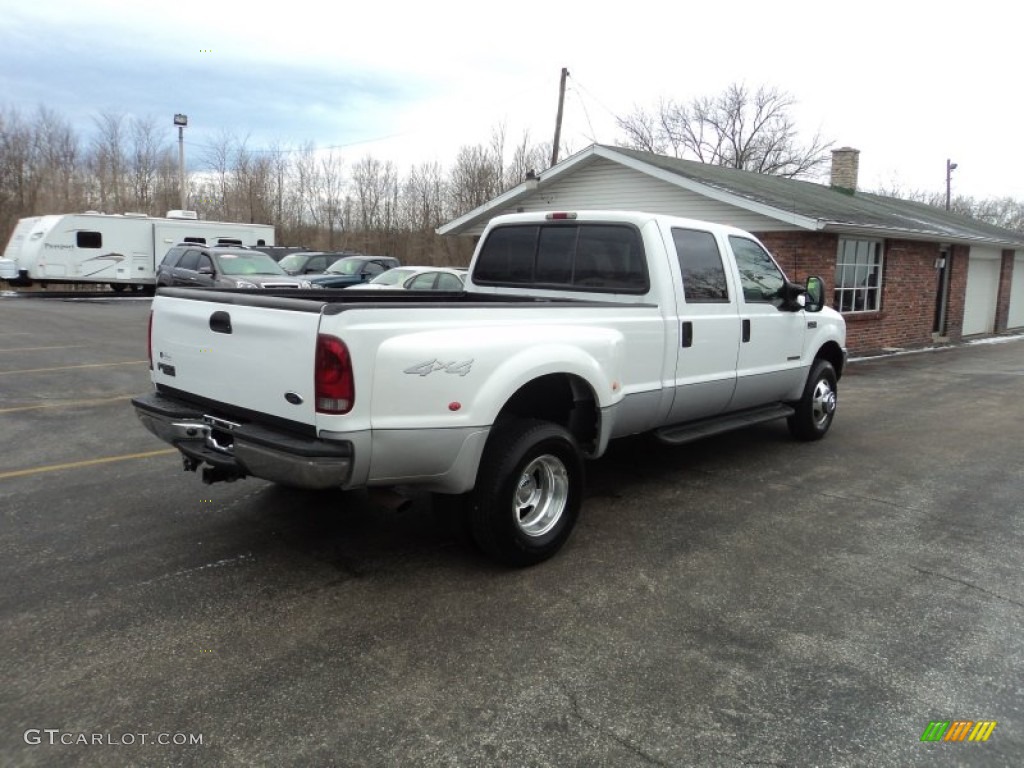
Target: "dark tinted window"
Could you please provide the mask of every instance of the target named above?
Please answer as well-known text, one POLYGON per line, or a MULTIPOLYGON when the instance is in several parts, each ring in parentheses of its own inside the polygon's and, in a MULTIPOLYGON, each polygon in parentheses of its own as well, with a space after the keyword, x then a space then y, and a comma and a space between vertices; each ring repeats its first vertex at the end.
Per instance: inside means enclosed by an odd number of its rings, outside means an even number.
POLYGON ((540 228, 536 226, 499 227, 489 234, 475 271, 475 276, 478 281, 508 284, 525 284, 533 281, 533 266, 539 232, 540 228))
POLYGON ((78 248, 102 248, 102 233, 93 231, 78 231, 76 234, 76 243, 78 248))
POLYGON ((767 302, 779 307, 784 302, 781 290, 785 282, 784 276, 767 252, 753 240, 730 235, 729 241, 737 262, 745 301, 750 302, 767 302))
POLYGON ((672 233, 682 276, 684 295, 687 302, 729 302, 729 296, 724 268, 720 252, 715 237, 710 232, 673 228, 672 233))
POLYGON ((365 275, 375 276, 387 270, 387 267, 377 262, 371 262, 366 263, 360 272, 365 275))
POLYGON ((166 268, 173 268, 177 263, 185 249, 175 248, 171 248, 165 255, 161 265, 166 268))
POLYGON ((475 266, 474 280, 482 284, 519 285, 530 284, 539 287, 557 287, 584 291, 642 293, 647 290, 648 284, 644 251, 638 231, 631 226, 611 224, 547 224, 499 227, 489 234, 475 266))
POLYGON ((177 265, 178 268, 192 270, 196 270, 200 254, 199 250, 189 249, 183 255, 177 265))
POLYGON ((204 268, 208 269, 212 274, 213 270, 213 264, 210 258, 206 253, 201 254, 197 264, 197 270, 200 270, 204 268))
POLYGON ((541 229, 534 283, 540 284, 550 283, 558 285, 571 284, 573 276, 573 269, 578 227, 546 227, 541 229))
POLYGON ((316 273, 323 272, 327 266, 327 256, 315 256, 308 259, 308 260, 302 268, 306 273, 316 273))

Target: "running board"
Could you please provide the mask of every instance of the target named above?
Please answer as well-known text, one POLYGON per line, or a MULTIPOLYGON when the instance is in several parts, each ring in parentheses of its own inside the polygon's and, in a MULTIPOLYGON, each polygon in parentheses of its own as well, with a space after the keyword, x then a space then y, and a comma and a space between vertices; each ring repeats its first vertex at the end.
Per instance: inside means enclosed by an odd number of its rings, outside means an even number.
POLYGON ((793 407, 783 404, 771 405, 679 425, 671 425, 655 430, 654 435, 661 441, 668 444, 679 445, 711 436, 760 423, 789 417, 795 413, 793 407))

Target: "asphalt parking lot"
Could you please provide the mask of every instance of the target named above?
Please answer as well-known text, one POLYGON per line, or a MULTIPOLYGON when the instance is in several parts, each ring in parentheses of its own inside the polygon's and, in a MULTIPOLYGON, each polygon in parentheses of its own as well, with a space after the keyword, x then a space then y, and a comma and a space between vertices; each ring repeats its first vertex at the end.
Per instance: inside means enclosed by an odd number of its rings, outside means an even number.
POLYGON ((297 493, 255 480, 206 487, 137 422, 127 399, 148 389, 145 298, 86 301, 0 298, 0 682, 0 766, 493 766, 795 766, 1020 765, 1024 754, 1024 440, 1024 340, 856 362, 840 383, 840 408, 830 436, 817 445, 792 442, 783 424, 770 424, 673 449, 641 437, 624 441, 589 468, 589 492, 580 524, 560 556, 521 572, 497 568, 437 529, 425 498, 402 513, 379 506, 362 493, 297 493), (936 720, 997 721, 988 741, 923 743, 921 735, 936 720))

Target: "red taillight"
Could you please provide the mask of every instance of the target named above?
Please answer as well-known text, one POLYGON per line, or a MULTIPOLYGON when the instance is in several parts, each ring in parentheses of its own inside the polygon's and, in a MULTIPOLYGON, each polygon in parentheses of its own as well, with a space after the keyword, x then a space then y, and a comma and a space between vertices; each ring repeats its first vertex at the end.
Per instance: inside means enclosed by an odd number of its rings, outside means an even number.
POLYGON ((577 214, 574 212, 553 212, 546 215, 546 220, 573 220, 577 218, 577 214))
POLYGON ((317 338, 317 344, 315 358, 315 399, 317 412, 335 414, 343 414, 350 411, 354 403, 354 379, 349 352, 344 342, 333 336, 321 334, 317 338))
POLYGON ((147 350, 150 370, 153 370, 152 340, 153 311, 151 310, 149 314, 147 337, 147 350))

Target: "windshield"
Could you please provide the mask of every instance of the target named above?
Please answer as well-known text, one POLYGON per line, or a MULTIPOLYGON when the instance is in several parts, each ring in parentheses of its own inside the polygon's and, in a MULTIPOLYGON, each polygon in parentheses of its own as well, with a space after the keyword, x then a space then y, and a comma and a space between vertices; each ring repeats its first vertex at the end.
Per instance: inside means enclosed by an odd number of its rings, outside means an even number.
POLYGON ((368 284, 381 285, 397 285, 412 275, 416 273, 416 269, 407 269, 399 268, 389 270, 370 280, 368 284))
POLYGON ((259 274, 282 275, 288 274, 271 257, 261 252, 252 252, 242 253, 216 253, 215 257, 219 264, 221 274, 229 275, 255 275, 259 274))
POLYGON ((357 258, 342 258, 330 266, 327 270, 328 273, 334 274, 353 275, 359 272, 364 260, 357 258))

